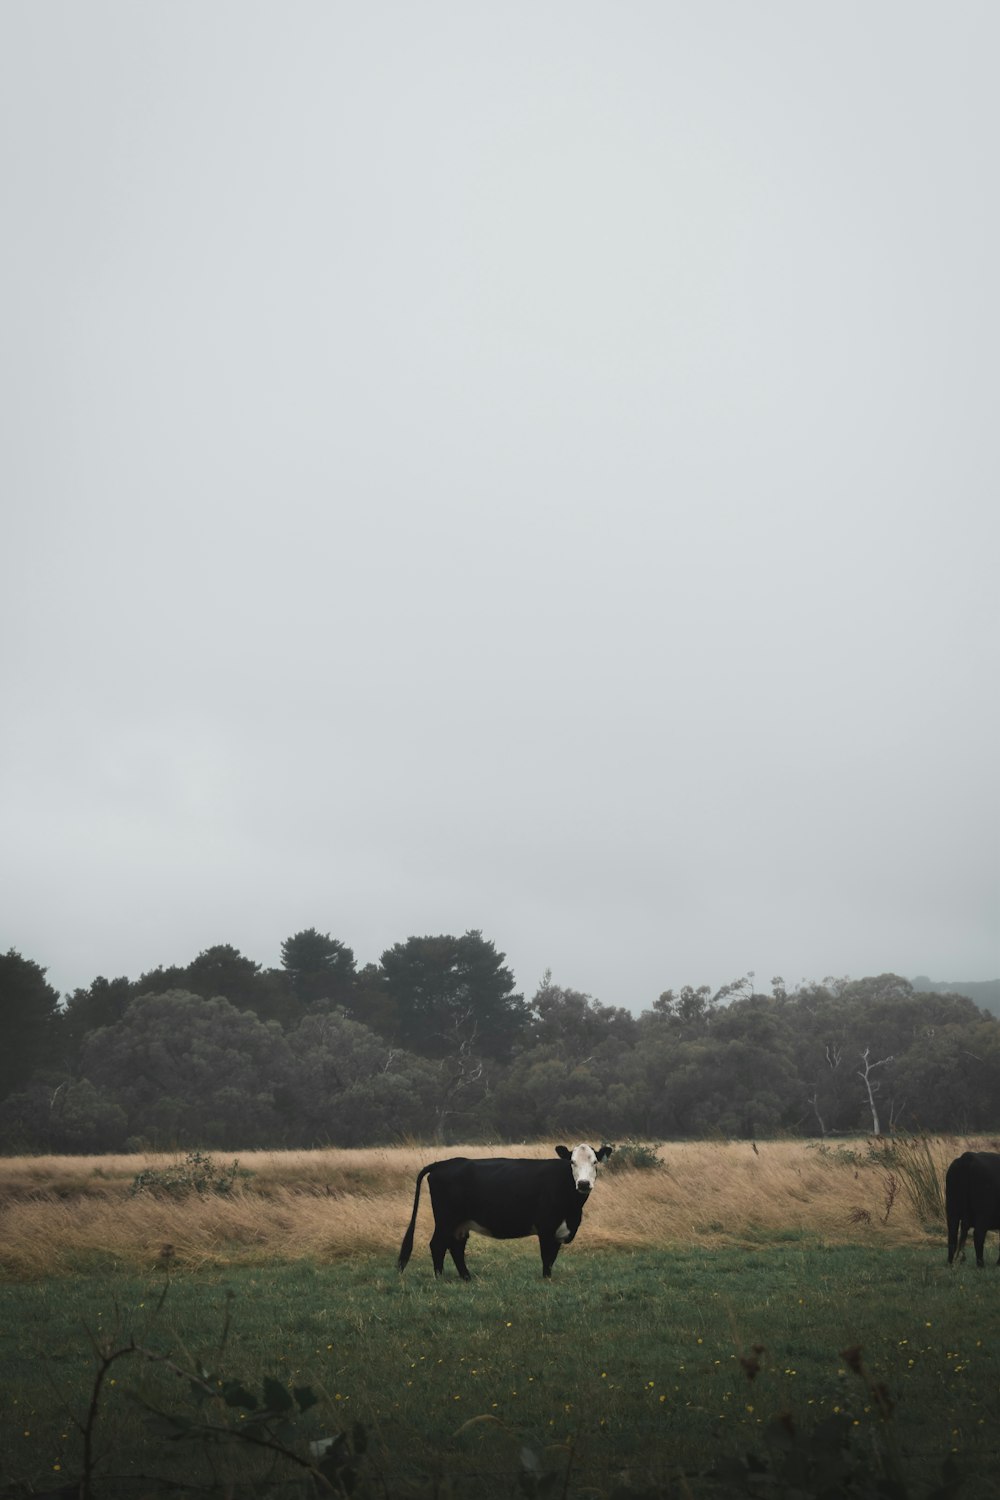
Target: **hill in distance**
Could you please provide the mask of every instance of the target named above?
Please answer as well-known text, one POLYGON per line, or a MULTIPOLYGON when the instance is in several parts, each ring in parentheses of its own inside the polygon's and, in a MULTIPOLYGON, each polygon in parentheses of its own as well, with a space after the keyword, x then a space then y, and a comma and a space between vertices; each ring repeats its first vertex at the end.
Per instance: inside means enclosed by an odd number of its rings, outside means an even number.
POLYGON ((935 981, 923 975, 910 980, 916 992, 959 994, 969 998, 980 1007, 1000 1017, 1000 979, 985 981, 935 981))

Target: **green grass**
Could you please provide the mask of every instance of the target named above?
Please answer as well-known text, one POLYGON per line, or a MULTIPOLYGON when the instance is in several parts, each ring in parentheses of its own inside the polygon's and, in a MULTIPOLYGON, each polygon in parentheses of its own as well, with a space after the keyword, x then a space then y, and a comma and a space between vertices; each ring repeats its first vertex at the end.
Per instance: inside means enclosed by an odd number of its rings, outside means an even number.
MULTIPOLYGON (((788 1411, 800 1431, 838 1411, 848 1415, 860 1453, 894 1443, 912 1496, 925 1496, 949 1452, 971 1476, 961 1495, 994 1495, 1000 1482, 1000 1271, 947 1267, 940 1251, 818 1248, 793 1241, 735 1252, 674 1251, 599 1254, 574 1247, 559 1258, 550 1284, 542 1282, 533 1245, 505 1246, 473 1241, 473 1282, 435 1281, 423 1252, 401 1278, 386 1258, 364 1257, 331 1266, 294 1265, 174 1275, 159 1312, 164 1275, 142 1279, 106 1268, 74 1277, 0 1286, 1 1472, 10 1496, 54 1489, 81 1473, 81 1438, 72 1418, 84 1425, 99 1347, 119 1347, 133 1340, 181 1364, 259 1387, 264 1377, 314 1389, 319 1402, 296 1423, 299 1446, 361 1421, 370 1435, 365 1471, 385 1474, 385 1494, 403 1496, 420 1475, 452 1474, 456 1495, 515 1494, 522 1445, 572 1445, 569 1496, 610 1494, 623 1468, 635 1482, 666 1484, 684 1471, 691 1496, 720 1493, 700 1476, 721 1456, 764 1451, 768 1419, 788 1411), (860 1344, 869 1381, 852 1372, 840 1351, 860 1344), (888 1430, 872 1388, 883 1383, 894 1408, 888 1430), (756 1379, 747 1374, 754 1344, 764 1346, 756 1379)), ((109 1370, 96 1429, 98 1495, 152 1493, 150 1484, 126 1485, 125 1476, 140 1474, 193 1482, 206 1452, 218 1477, 232 1461, 225 1453, 155 1436, 136 1394, 164 1411, 193 1412, 188 1384, 164 1366, 130 1356, 109 1370)), ((565 1471, 568 1449, 556 1447, 551 1461, 565 1471)), ((256 1493, 248 1470, 237 1494, 256 1493)), ((257 1473, 286 1472, 269 1458, 257 1473)))

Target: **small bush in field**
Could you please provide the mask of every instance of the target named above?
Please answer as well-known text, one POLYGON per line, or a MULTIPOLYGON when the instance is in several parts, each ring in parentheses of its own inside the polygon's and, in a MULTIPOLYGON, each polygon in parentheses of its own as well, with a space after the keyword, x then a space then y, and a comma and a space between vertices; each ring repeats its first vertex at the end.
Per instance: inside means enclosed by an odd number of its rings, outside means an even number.
POLYGON ((825 1142, 806 1142, 806 1150, 814 1151, 822 1158, 837 1164, 856 1168, 868 1164, 866 1156, 862 1152, 847 1145, 839 1144, 832 1147, 825 1142))
POLYGON ((218 1167, 212 1157, 195 1150, 188 1153, 182 1161, 160 1169, 150 1168, 138 1173, 133 1180, 130 1190, 132 1196, 145 1192, 174 1197, 183 1197, 190 1193, 229 1195, 238 1183, 248 1181, 253 1174, 248 1169, 240 1169, 237 1158, 227 1167, 218 1167))
POLYGON ((637 1170, 662 1170, 663 1165, 657 1153, 658 1148, 654 1145, 645 1144, 637 1141, 628 1140, 615 1146, 613 1153, 606 1163, 604 1170, 611 1172, 619 1172, 637 1170))

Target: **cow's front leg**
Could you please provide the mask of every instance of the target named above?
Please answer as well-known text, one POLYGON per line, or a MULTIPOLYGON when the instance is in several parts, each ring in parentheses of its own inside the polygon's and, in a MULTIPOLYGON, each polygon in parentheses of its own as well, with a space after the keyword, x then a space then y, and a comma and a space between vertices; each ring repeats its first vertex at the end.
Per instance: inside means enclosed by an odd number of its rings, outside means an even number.
POLYGON ((552 1267, 557 1257, 560 1247, 560 1241, 553 1235, 545 1235, 539 1234, 539 1241, 543 1270, 543 1278, 551 1278, 552 1267))

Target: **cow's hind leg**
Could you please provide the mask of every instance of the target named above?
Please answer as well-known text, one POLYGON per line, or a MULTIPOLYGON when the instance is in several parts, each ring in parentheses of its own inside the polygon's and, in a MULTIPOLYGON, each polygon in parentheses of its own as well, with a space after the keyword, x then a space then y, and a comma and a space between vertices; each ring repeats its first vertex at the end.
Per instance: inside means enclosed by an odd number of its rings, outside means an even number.
POLYGON ((450 1243, 448 1248, 461 1280, 471 1281, 471 1274, 467 1267, 465 1257, 465 1247, 469 1237, 468 1233, 455 1237, 450 1243))
POLYGON ((985 1225, 976 1220, 973 1225, 973 1238, 977 1268, 984 1268, 984 1249, 987 1230, 985 1225))
POLYGON ((960 1262, 964 1262, 965 1258, 965 1247, 971 1225, 967 1222, 963 1221, 961 1224, 960 1235, 957 1244, 957 1258, 960 1262))
POLYGON ((450 1254, 461 1279, 468 1281, 472 1279, 465 1262, 465 1242, 469 1235, 457 1234, 450 1228, 436 1226, 434 1234, 430 1242, 430 1247, 436 1277, 442 1275, 446 1255, 450 1254))
POLYGON ((430 1242, 430 1248, 435 1276, 442 1276, 446 1254, 451 1247, 451 1235, 436 1226, 430 1242))

